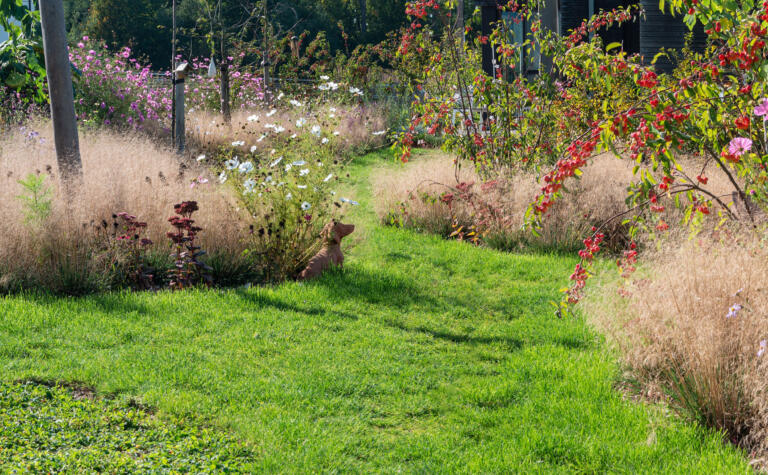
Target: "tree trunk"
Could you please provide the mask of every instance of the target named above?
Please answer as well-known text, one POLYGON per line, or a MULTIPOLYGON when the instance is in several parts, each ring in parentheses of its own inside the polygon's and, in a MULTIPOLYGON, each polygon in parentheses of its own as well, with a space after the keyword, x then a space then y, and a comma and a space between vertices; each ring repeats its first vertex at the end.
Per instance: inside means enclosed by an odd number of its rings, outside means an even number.
POLYGON ((367 9, 366 0, 359 0, 360 12, 360 22, 361 32, 363 36, 367 34, 367 9))
POLYGON ((65 187, 76 185, 82 178, 82 166, 79 148, 78 130, 74 105, 74 97, 69 56, 68 51, 62 0, 40 0, 39 4, 40 10, 46 67, 50 98, 51 113, 54 131, 55 146, 59 171, 65 187))

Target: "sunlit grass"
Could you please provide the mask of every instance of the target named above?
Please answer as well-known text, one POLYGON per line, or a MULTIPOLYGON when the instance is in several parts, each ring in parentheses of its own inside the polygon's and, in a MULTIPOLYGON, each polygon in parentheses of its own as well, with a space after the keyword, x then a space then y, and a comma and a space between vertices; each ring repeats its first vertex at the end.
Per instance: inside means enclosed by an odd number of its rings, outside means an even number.
POLYGON ((382 156, 368 156, 354 165, 354 198, 363 204, 345 219, 358 225, 356 246, 347 254, 346 268, 306 284, 290 282, 277 287, 176 293, 108 294, 73 300, 31 295, 0 298, 0 368, 5 381, 34 378, 83 382, 94 386, 99 394, 134 398, 158 409, 158 417, 188 417, 230 432, 254 449, 254 470, 290 472, 348 471, 467 472, 644 472, 648 473, 745 472, 748 464, 738 451, 722 443, 721 436, 684 422, 658 407, 629 402, 614 387, 620 369, 599 338, 581 321, 554 318, 551 305, 575 261, 565 256, 505 254, 414 232, 379 227, 371 210, 368 174, 387 171, 382 156))

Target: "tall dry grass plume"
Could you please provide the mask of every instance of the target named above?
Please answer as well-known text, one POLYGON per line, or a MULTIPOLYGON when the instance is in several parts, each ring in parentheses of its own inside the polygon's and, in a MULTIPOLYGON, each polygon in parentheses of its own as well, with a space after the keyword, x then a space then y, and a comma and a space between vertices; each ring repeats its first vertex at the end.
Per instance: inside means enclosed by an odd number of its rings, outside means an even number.
POLYGON ((722 232, 712 236, 695 239, 678 249, 670 243, 659 246, 660 250, 646 255, 641 270, 630 282, 609 278, 593 289, 582 310, 589 320, 617 347, 643 394, 655 398, 664 398, 705 425, 724 430, 733 441, 746 448, 765 468, 768 452, 768 310, 768 247, 764 237, 750 232, 722 232))
MULTIPOLYGON (((572 193, 551 209, 538 238, 524 227, 526 210, 541 188, 532 174, 500 175, 497 179, 499 184, 488 190, 475 187, 480 199, 501 207, 508 218, 504 224, 496 223, 489 227, 486 241, 491 246, 508 250, 539 249, 573 250, 579 248, 582 240, 593 224, 605 221, 625 209, 626 185, 632 175, 632 165, 606 155, 597 159, 594 168, 585 173, 583 179, 573 184, 572 193)), ((461 182, 470 182, 479 185, 482 181, 474 170, 465 166, 456 172, 452 157, 438 152, 433 152, 405 164, 400 172, 374 178, 374 191, 377 196, 377 212, 385 222, 402 219, 403 225, 434 233, 446 235, 453 231, 452 217, 462 224, 471 223, 473 219, 473 208, 466 203, 454 202, 452 209, 436 198, 461 182), (401 210, 405 210, 406 215, 402 217, 401 210)), ((607 242, 619 249, 626 241, 626 231, 619 220, 607 230, 607 242)))
MULTIPOLYGON (((485 242, 492 247, 507 250, 548 250, 573 251, 582 248, 582 239, 591 234, 592 226, 603 226, 600 230, 606 234, 604 244, 612 251, 625 250, 629 244, 628 226, 622 224, 621 214, 626 211, 627 185, 633 181, 634 161, 618 159, 610 154, 604 154, 592 160, 581 178, 569 183, 568 192, 549 210, 537 237, 525 225, 525 212, 542 187, 532 173, 499 173, 494 180, 498 185, 485 189, 481 186, 482 180, 473 169, 466 166, 457 170, 451 157, 439 152, 429 152, 408 163, 400 171, 374 177, 374 191, 377 197, 376 209, 383 222, 389 224, 395 223, 432 233, 447 235, 454 231, 453 220, 464 227, 477 221, 474 208, 466 202, 454 201, 450 207, 438 198, 444 193, 449 192, 460 182, 475 183, 474 190, 479 200, 493 204, 502 210, 504 218, 488 224, 485 242)), ((718 174, 710 179, 710 189, 717 195, 729 194, 730 184, 725 177, 718 174)), ((682 219, 682 214, 670 206, 664 218, 671 222, 682 219)), ((694 170, 696 165, 692 162, 688 168, 694 170)))
POLYGON ((81 147, 84 175, 83 185, 76 196, 64 196, 60 190, 51 130, 47 123, 37 123, 0 138, 0 219, 4 224, 4 232, 0 234, 0 288, 15 285, 39 285, 56 290, 70 291, 59 287, 94 285, 88 280, 105 271, 96 267, 109 264, 98 260, 99 241, 113 232, 114 213, 127 212, 148 223, 148 237, 154 241, 153 249, 167 256, 168 244, 165 233, 171 229, 167 219, 173 214, 173 205, 184 200, 197 200, 201 207, 195 218, 204 229, 201 235, 201 246, 235 254, 242 250, 243 223, 236 210, 233 197, 224 189, 216 186, 216 180, 193 162, 182 162, 175 154, 140 136, 104 131, 81 133, 81 147), (42 221, 26 220, 20 197, 25 191, 18 182, 30 174, 45 176, 45 185, 52 193, 50 214, 42 221), (198 178, 208 179, 208 184, 191 186, 198 178))

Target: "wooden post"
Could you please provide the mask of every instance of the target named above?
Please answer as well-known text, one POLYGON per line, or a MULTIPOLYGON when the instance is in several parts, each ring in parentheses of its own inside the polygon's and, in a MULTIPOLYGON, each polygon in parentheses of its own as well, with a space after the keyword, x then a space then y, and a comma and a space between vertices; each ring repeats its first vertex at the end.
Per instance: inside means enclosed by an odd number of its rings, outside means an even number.
POLYGON ((220 72, 221 76, 220 81, 220 105, 223 121, 227 124, 231 124, 230 94, 229 71, 230 62, 227 55, 227 50, 225 44, 226 39, 222 31, 220 38, 220 53, 221 57, 220 66, 220 72))
POLYGON ((176 132, 175 143, 176 149, 178 154, 182 154, 185 149, 185 80, 187 73, 188 63, 182 63, 174 72, 175 77, 174 86, 174 95, 176 108, 175 119, 175 134, 176 132))
POLYGON ((82 164, 80 155, 77 122, 74 106, 74 96, 64 17, 62 0, 40 0, 39 4, 41 19, 47 78, 50 97, 51 113, 54 131, 54 139, 58 166, 62 179, 66 185, 74 185, 82 179, 82 164))
POLYGON ((176 99, 175 88, 176 78, 175 74, 176 64, 176 0, 172 0, 172 53, 170 65, 172 87, 171 90, 171 99, 172 103, 171 112, 171 136, 172 142, 175 147, 177 134, 176 133, 176 99))

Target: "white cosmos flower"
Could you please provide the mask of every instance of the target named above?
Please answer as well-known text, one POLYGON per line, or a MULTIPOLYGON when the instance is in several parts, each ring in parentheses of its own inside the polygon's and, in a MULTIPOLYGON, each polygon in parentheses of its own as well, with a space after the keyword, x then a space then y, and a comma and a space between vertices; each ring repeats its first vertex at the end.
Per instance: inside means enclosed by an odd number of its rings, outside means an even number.
POLYGON ((324 137, 321 141, 322 144, 327 144, 329 141, 329 139, 324 137))
POLYGON ((258 140, 257 138, 257 142, 259 142, 259 143, 263 141, 267 136, 268 135, 262 134, 258 140))
POLYGON ((340 134, 340 132, 338 131, 334 131, 333 134, 335 136, 339 136, 340 134))
POLYGON ((304 126, 307 122, 306 118, 301 118, 296 121, 296 127, 300 128, 304 126))
POLYGON ((286 172, 290 171, 292 169, 292 165, 290 164, 286 164, 284 169, 285 169, 286 172))
POLYGON ((329 119, 330 118, 332 119, 336 117, 335 113, 330 113, 329 115, 329 119))
POLYGON ((275 151, 277 150, 273 149, 270 151, 270 155, 273 155, 277 152, 275 151))
POLYGON ((219 181, 222 185, 223 184, 227 181, 227 177, 226 172, 222 171, 219 176, 219 181))
POLYGON ((201 162, 205 160, 206 159, 206 155, 204 154, 200 155, 199 155, 196 160, 199 162, 201 162))
POLYGON ((280 100, 286 95, 282 92, 278 95, 277 100, 280 100))
POLYGON ((254 145, 250 147, 250 151, 251 153, 255 153, 257 150, 258 149, 256 145, 254 145))
POLYGON ((265 183, 269 183, 273 182, 273 178, 272 175, 268 175, 265 179, 265 183))
POLYGON ((286 194, 286 200, 288 200, 292 199, 292 192, 291 194, 290 192, 286 194))
POLYGON ((336 90, 339 88, 339 84, 334 82, 328 82, 327 85, 330 89, 335 91, 336 90))
POLYGON ((334 107, 330 107, 329 110, 332 113, 334 113, 338 110, 334 107))
POLYGON ((225 167, 229 170, 233 170, 239 166, 239 161, 238 157, 235 157, 225 162, 225 167))
POLYGON ((243 141, 235 141, 230 144, 234 147, 237 147, 245 145, 245 142, 243 141))
POLYGON ((279 158, 274 161, 270 164, 270 167, 274 167, 280 163, 283 159, 283 158, 281 155, 279 158))
POLYGON ((260 117, 261 116, 256 115, 252 115, 247 118, 248 122, 254 122, 259 121, 260 117))
POLYGON ((363 95, 363 91, 361 89, 354 87, 350 87, 349 92, 354 95, 358 95, 361 96, 363 95))
POLYGON ((250 178, 243 183, 243 185, 247 193, 253 192, 254 189, 256 185, 256 181, 252 178, 250 178))
POLYGON ((303 160, 293 161, 292 164, 294 166, 301 166, 306 165, 306 161, 303 160))
POLYGON ((272 117, 275 113, 276 115, 277 110, 276 109, 272 109, 269 113, 266 114, 267 117, 272 117))
POLYGON ((307 185, 297 185, 297 188, 300 189, 307 189, 307 185))
POLYGON ((375 136, 380 136, 386 134, 387 131, 385 130, 380 130, 382 131, 373 132, 372 135, 375 136))
POLYGON ((300 176, 304 176, 309 174, 310 172, 310 170, 308 169, 304 169, 300 170, 300 176))
POLYGON ((334 195, 335 197, 336 193, 335 191, 331 191, 330 193, 333 197, 334 195))
POLYGON ((276 125, 272 123, 269 123, 264 125, 264 128, 268 129, 272 129, 276 128, 276 125))
POLYGON ((305 202, 302 203, 301 208, 302 210, 306 211, 310 209, 311 208, 311 204, 305 201, 305 202))
POLYGON ((240 173, 247 173, 253 170, 254 166, 252 162, 248 161, 244 162, 239 165, 239 169, 240 173))
POLYGON ((329 76, 325 75, 320 76, 320 78, 322 81, 328 81, 330 79, 329 76))
POLYGON ((297 107, 302 107, 303 105, 302 103, 294 99, 293 99, 289 101, 292 106, 299 108, 297 107))
POLYGON ((285 131, 286 130, 285 127, 281 126, 278 126, 274 129, 276 133, 281 133, 285 131))
POLYGON ((333 174, 329 174, 328 176, 324 178, 323 182, 327 182, 331 180, 333 176, 333 174))
POLYGON ((314 135, 318 137, 321 135, 322 131, 321 127, 318 125, 314 125, 311 129, 311 133, 314 135))
POLYGON ((295 133, 291 135, 290 138, 293 139, 297 138, 297 133, 296 135, 295 133))

